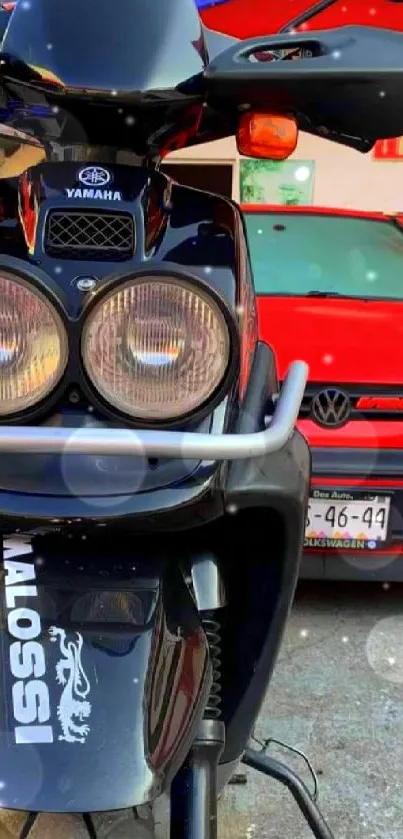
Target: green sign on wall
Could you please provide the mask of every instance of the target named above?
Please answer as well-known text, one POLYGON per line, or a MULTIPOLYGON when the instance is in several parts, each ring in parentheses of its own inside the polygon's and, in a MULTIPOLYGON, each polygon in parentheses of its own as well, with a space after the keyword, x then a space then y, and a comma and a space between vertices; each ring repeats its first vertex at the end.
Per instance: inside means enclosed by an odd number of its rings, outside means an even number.
POLYGON ((259 204, 296 205, 311 205, 313 201, 314 173, 315 161, 293 160, 280 161, 247 159, 241 159, 240 164, 240 203, 259 204))

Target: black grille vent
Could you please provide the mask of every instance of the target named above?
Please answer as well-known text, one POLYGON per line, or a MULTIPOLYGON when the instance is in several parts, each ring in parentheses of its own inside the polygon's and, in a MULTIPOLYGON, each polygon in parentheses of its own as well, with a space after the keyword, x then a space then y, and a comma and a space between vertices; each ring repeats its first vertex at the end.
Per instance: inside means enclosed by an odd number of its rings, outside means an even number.
POLYGON ((395 420, 403 421, 403 386, 368 385, 334 384, 315 384, 309 383, 302 402, 300 414, 301 419, 312 418, 312 402, 315 396, 322 391, 331 390, 338 390, 345 394, 350 401, 350 419, 395 420))
POLYGON ((130 259, 133 255, 135 247, 135 233, 133 219, 130 214, 124 213, 88 211, 86 212, 72 210, 68 211, 53 211, 48 215, 45 237, 45 250, 49 255, 60 258, 86 260, 121 261, 130 259))

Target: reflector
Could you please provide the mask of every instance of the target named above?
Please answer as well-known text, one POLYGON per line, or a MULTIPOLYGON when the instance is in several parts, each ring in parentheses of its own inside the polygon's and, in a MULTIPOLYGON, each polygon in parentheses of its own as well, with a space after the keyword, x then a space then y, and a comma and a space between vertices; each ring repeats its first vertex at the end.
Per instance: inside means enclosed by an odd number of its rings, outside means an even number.
POLYGON ((292 154, 297 146, 298 136, 298 129, 296 121, 292 117, 264 112, 249 111, 242 114, 239 121, 237 133, 237 144, 239 153, 245 156, 263 159, 284 160, 292 154))

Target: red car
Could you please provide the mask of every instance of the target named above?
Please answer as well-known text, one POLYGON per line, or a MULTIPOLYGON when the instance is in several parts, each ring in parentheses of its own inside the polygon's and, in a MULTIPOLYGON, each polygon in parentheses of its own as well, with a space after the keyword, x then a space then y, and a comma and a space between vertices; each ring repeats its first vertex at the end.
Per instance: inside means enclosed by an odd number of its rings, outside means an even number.
POLYGON ((389 580, 403 577, 403 364, 403 218, 381 214, 307 207, 243 206, 258 301, 261 336, 275 348, 281 378, 293 358, 302 357, 310 366, 309 381, 298 425, 312 447, 313 473, 302 576, 341 578, 362 577, 389 580))
MULTIPOLYGON (((300 427, 309 440, 313 454, 313 476, 302 575, 311 577, 403 579, 403 376, 403 278, 403 219, 374 214, 313 208, 258 207, 244 206, 259 305, 261 335, 275 348, 282 374, 294 356, 302 356, 310 363, 310 379, 301 414, 300 427)), ((289 31, 319 30, 346 25, 368 25, 403 31, 403 1, 394 0, 284 0, 280 2, 257 0, 196 0, 206 27, 239 38, 289 31)))

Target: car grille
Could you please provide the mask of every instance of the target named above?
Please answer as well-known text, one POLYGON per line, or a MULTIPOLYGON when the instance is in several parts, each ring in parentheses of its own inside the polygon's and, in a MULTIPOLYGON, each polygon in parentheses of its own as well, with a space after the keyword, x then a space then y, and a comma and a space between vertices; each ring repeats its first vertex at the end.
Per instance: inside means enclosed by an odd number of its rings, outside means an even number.
POLYGON ((132 216, 127 213, 103 212, 92 211, 84 212, 71 210, 67 211, 56 211, 49 212, 46 226, 45 237, 45 252, 51 256, 69 259, 115 261, 129 260, 133 255, 135 247, 135 230, 132 216))
POLYGON ((320 392, 333 389, 342 392, 348 397, 350 404, 350 419, 398 420, 403 421, 403 387, 379 385, 362 386, 347 384, 315 384, 309 383, 305 392, 300 411, 300 419, 312 418, 312 405, 314 397, 320 392))

